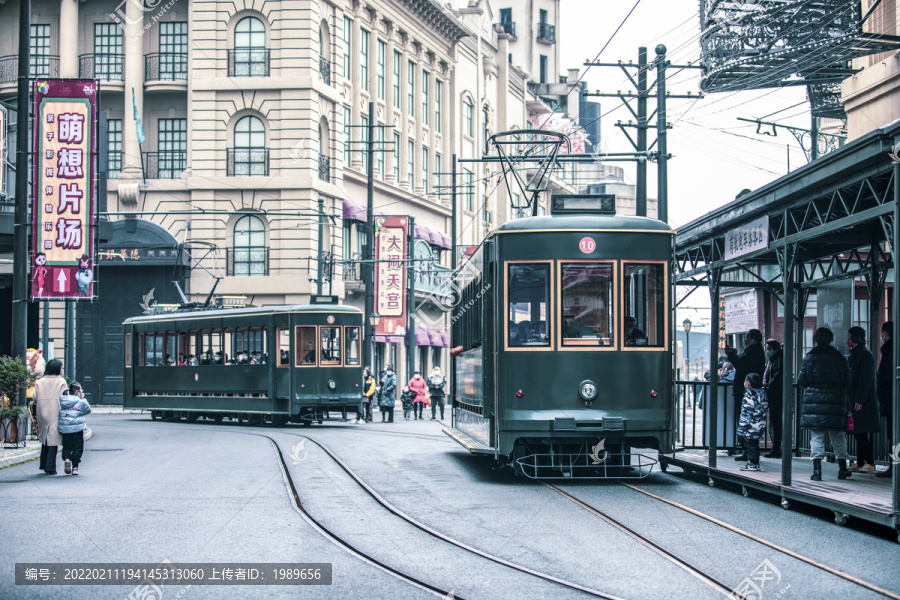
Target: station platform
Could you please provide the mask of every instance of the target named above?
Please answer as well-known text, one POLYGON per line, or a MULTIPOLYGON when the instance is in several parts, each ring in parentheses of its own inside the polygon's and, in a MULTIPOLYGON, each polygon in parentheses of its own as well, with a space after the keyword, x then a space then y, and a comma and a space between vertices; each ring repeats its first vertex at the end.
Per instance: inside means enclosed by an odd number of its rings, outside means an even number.
POLYGON ((670 466, 676 466, 690 473, 707 476, 709 485, 715 485, 715 481, 725 481, 741 486, 745 496, 749 496, 751 489, 780 496, 783 508, 790 508, 790 501, 800 502, 833 510, 836 524, 845 525, 849 516, 895 529, 900 535, 900 524, 892 512, 892 478, 876 477, 874 473, 855 473, 847 480, 837 480, 838 464, 822 461, 822 482, 811 481, 812 461, 807 458, 792 458, 791 486, 782 486, 782 460, 761 458, 761 471, 753 472, 739 470, 746 463, 733 461, 733 457, 722 455, 717 456, 717 466, 710 469, 708 453, 692 451, 681 451, 674 454, 659 455, 663 471, 670 466))

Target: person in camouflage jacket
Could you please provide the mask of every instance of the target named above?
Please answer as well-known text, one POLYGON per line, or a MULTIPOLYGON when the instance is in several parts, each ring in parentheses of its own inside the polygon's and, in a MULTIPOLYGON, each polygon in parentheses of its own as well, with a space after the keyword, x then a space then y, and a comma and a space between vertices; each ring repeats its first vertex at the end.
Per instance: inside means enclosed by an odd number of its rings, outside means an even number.
POLYGON ((762 379, 757 373, 751 373, 746 376, 744 385, 746 390, 743 397, 737 433, 742 442, 747 458, 747 464, 740 470, 751 471, 760 471, 759 456, 759 442, 765 435, 766 420, 768 409, 768 403, 766 393, 762 386, 762 379))

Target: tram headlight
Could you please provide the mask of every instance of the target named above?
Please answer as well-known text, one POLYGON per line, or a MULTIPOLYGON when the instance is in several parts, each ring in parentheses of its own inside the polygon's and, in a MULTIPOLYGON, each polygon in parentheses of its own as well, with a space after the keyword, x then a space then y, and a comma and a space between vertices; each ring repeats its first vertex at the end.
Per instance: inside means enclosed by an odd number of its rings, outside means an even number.
POLYGON ((597 388, 595 384, 590 380, 584 380, 579 386, 579 394, 582 399, 586 401, 593 401, 597 396, 597 388))
POLYGON ((336 388, 336 384, 333 380, 329 380, 328 383, 328 388, 332 390, 333 390, 336 388))

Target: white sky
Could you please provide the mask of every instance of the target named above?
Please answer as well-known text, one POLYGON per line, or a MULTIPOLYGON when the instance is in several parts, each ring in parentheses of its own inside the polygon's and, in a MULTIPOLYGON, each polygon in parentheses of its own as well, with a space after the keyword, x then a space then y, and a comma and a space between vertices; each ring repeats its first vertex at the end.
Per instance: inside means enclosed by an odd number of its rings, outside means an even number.
MULTIPOLYGON (((758 118, 787 109, 767 119, 808 129, 811 122, 804 87, 710 94, 701 100, 669 100, 668 121, 676 126, 668 132, 668 152, 674 156, 668 165, 669 223, 677 228, 730 201, 744 188, 755 189, 785 174, 789 144, 791 169, 796 169, 807 161, 790 132, 780 130, 777 137, 758 135, 754 124, 737 121, 737 117, 758 118)), ((673 65, 686 64, 699 58, 699 0, 641 0, 638 7, 599 58, 600 62, 637 61, 639 46, 648 47, 648 61, 655 59, 655 46, 661 42, 668 47, 668 58, 673 65)), ((634 5, 636 0, 561 0, 561 21, 557 39, 560 46, 560 70, 563 75, 568 68, 583 67, 584 60, 593 60, 634 5)), ((634 150, 615 124, 617 120, 628 121, 632 116, 618 98, 594 98, 601 103, 601 127, 608 153, 634 150)), ((630 90, 631 86, 619 68, 592 67, 585 76, 589 91, 613 92, 630 90)), ((699 69, 689 69, 667 78, 667 90, 673 94, 697 93, 699 89, 699 69)), ((655 162, 648 167, 648 195, 655 198, 657 186, 655 162)), ((635 168, 631 163, 615 163, 625 167, 628 181, 634 184, 635 168)), ((651 131, 647 139, 652 142, 656 131, 651 131)), ((655 101, 650 101, 649 112, 655 109, 655 101)), ((656 79, 653 71, 648 82, 656 79)))

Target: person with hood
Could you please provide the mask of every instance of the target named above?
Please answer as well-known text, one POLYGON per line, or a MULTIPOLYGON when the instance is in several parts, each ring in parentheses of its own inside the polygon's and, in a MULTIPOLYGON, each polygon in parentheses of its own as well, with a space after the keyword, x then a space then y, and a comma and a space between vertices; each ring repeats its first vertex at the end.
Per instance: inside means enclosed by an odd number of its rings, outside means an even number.
POLYGON ((84 449, 84 431, 86 427, 84 416, 91 413, 90 405, 85 401, 81 385, 74 381, 69 387, 68 393, 61 396, 59 400, 60 407, 59 412, 58 429, 62 437, 62 457, 64 461, 64 470, 65 474, 79 475, 78 469, 84 449))
POLYGON ((363 376, 364 380, 363 393, 364 415, 357 419, 357 421, 372 422, 372 411, 373 401, 376 391, 376 383, 374 378, 372 375, 370 367, 365 367, 363 376))
POLYGON ((834 333, 824 326, 815 331, 813 338, 814 346, 804 358, 800 366, 797 383, 803 390, 800 412, 800 427, 811 429, 810 456, 813 462, 812 481, 822 481, 821 461, 825 456, 825 434, 829 436, 839 467, 838 479, 848 479, 852 474, 847 469, 848 456, 845 430, 847 410, 846 390, 849 385, 850 373, 847 361, 839 351, 831 345, 834 339, 834 333))
POLYGON ((783 354, 780 342, 774 338, 766 341, 766 356, 769 361, 763 376, 763 387, 767 396, 769 411, 769 419, 771 430, 772 450, 764 456, 768 458, 778 459, 782 457, 781 447, 782 443, 783 381, 783 354))
POLYGON ((416 394, 410 390, 408 386, 404 386, 401 396, 401 403, 402 403, 404 419, 409 421, 410 417, 410 413, 413 407, 413 400, 416 394))
POLYGON ((848 387, 849 403, 853 418, 853 434, 857 444, 857 464, 848 469, 852 472, 870 473, 875 472, 873 447, 871 435, 879 432, 880 424, 876 394, 876 373, 874 357, 866 345, 866 331, 861 327, 855 326, 848 330, 847 344, 850 348, 848 363, 850 374, 850 383, 848 387))
POLYGON ((762 378, 753 372, 746 376, 744 385, 746 390, 742 403, 737 432, 747 458, 747 464, 740 469, 744 471, 760 471, 759 454, 759 441, 765 437, 766 417, 768 406, 766 392, 762 388, 762 378))
POLYGON ((428 392, 431 400, 431 420, 436 420, 436 411, 438 404, 440 407, 440 419, 444 420, 444 400, 446 380, 440 371, 439 367, 435 366, 427 381, 428 392))
MULTIPOLYGON (((762 377, 766 366, 765 355, 762 345, 763 336, 759 329, 750 329, 745 336, 745 351, 739 355, 736 349, 726 345, 726 353, 728 360, 735 368, 735 374, 732 387, 736 415, 740 413, 744 391, 744 383, 748 374, 755 373, 762 377)), ((735 461, 746 461, 748 457, 744 454, 735 457, 735 461)))
POLYGON ((408 384, 409 389, 416 394, 413 400, 413 410, 414 420, 421 420, 423 417, 423 411, 424 407, 428 401, 426 396, 427 388, 426 382, 421 376, 419 371, 415 371, 413 377, 408 384))
POLYGON ((393 423, 393 413, 396 397, 397 380, 391 365, 387 365, 382 383, 379 404, 382 416, 382 422, 393 423))
MULTIPOLYGON (((892 448, 893 422, 893 385, 892 372, 894 367, 893 356, 893 321, 887 321, 882 326, 880 339, 882 343, 881 350, 881 357, 877 371, 877 393, 880 415, 886 418, 887 422, 886 435, 888 448, 892 448)), ((890 461, 886 470, 876 473, 876 477, 892 477, 892 465, 890 461)))
POLYGON ((61 440, 58 428, 60 405, 60 397, 68 392, 68 387, 65 380, 61 375, 63 364, 59 359, 49 360, 45 368, 45 375, 39 380, 35 386, 33 395, 35 403, 35 410, 38 423, 39 439, 42 445, 40 457, 39 468, 49 475, 56 475, 56 456, 61 440))

